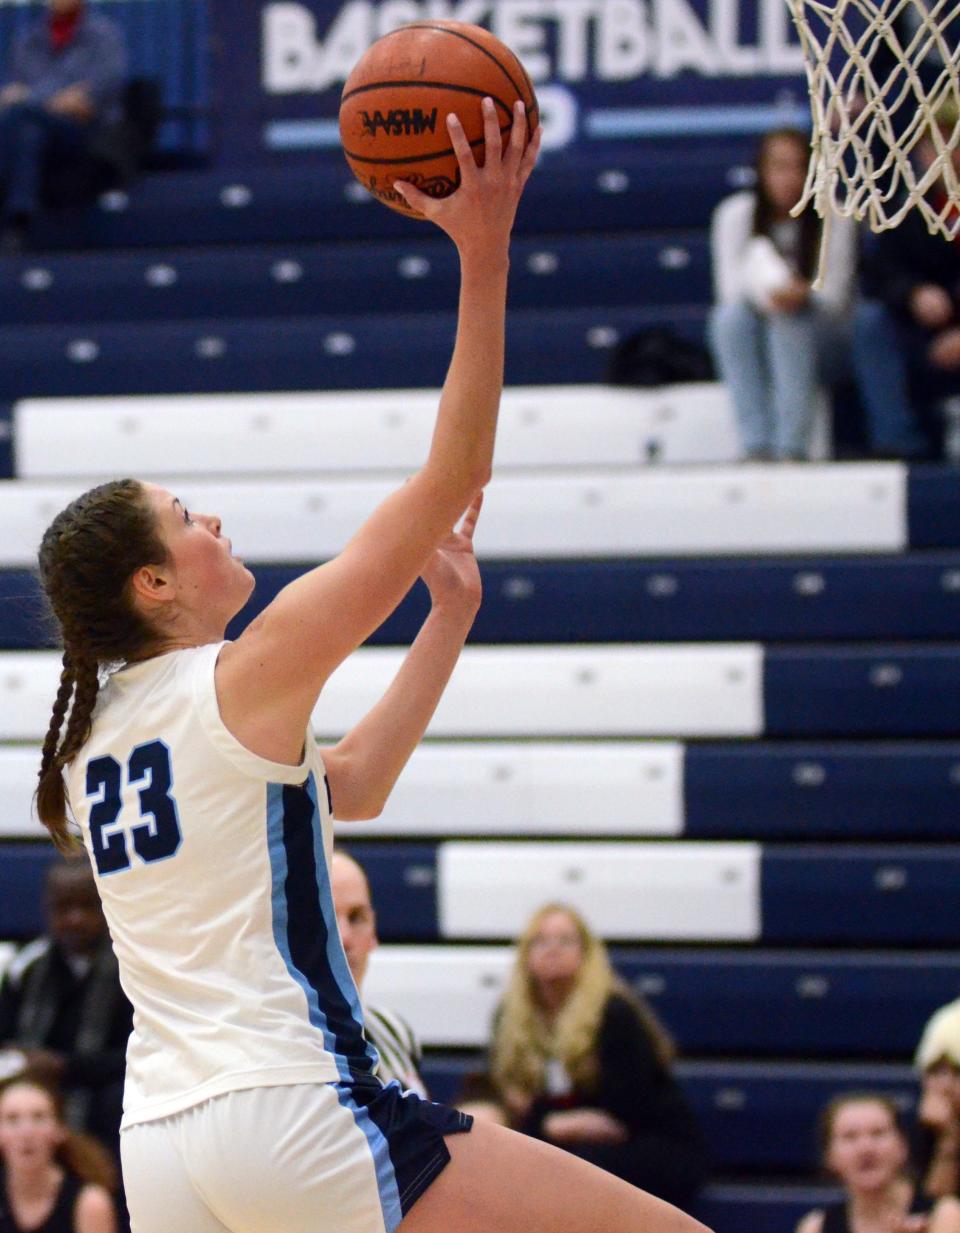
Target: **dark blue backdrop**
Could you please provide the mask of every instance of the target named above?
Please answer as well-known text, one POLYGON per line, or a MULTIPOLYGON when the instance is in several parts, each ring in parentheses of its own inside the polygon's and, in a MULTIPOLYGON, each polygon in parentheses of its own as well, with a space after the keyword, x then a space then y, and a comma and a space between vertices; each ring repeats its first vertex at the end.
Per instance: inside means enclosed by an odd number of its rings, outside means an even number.
POLYGON ((487 25, 520 55, 538 88, 550 144, 589 146, 644 137, 666 142, 685 137, 756 133, 776 123, 802 123, 808 116, 801 55, 784 0, 241 0, 210 0, 217 37, 222 155, 239 162, 286 152, 337 149, 336 115, 341 87, 353 64, 376 37, 397 26, 421 18, 452 18, 487 25))
MULTIPOLYGON (((801 55, 784 0, 87 0, 121 22, 129 37, 134 71, 160 79, 169 116, 161 137, 164 150, 206 155, 221 163, 239 165, 326 152, 339 154, 336 118, 341 87, 352 66, 375 38, 400 24, 423 18, 453 18, 487 25, 520 55, 538 88, 549 148, 600 148, 641 137, 661 146, 682 139, 754 134, 778 123, 803 123, 808 115, 801 55)), ((0 0, 0 57, 6 65, 12 38, 40 12, 42 1, 0 0)))

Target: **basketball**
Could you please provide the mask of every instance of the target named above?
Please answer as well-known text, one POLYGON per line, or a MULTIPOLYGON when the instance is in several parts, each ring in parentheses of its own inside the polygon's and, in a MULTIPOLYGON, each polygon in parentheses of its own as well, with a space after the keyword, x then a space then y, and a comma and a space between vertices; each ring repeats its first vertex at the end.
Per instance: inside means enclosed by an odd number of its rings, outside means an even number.
POLYGON ((494 100, 503 142, 509 137, 514 103, 521 98, 526 107, 527 142, 539 124, 536 96, 529 78, 519 60, 507 46, 483 28, 459 22, 438 20, 414 23, 387 34, 375 42, 355 66, 344 86, 339 115, 340 135, 347 162, 361 183, 381 202, 406 216, 420 218, 393 186, 396 179, 408 181, 433 198, 449 196, 460 184, 459 168, 446 125, 447 114, 456 113, 480 165, 484 155, 482 100, 487 95, 494 100))

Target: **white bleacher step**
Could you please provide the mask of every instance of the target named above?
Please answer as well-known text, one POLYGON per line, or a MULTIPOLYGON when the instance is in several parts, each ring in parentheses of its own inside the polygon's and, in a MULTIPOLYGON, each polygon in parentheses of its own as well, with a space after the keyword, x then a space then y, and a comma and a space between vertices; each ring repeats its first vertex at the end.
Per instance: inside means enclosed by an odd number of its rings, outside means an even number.
POLYGON ((515 939, 535 911, 548 902, 565 902, 583 912, 600 935, 611 940, 648 941, 757 941, 761 934, 760 875, 761 845, 753 843, 598 843, 574 842, 556 845, 502 841, 488 843, 452 841, 438 849, 438 912, 442 937, 453 939, 488 938, 515 939))
POLYGON ((49 834, 33 816, 33 796, 36 788, 41 752, 38 743, 26 746, 0 746, 0 840, 8 838, 23 838, 40 839, 49 834))
MULTIPOLYGON (((721 645, 466 647, 427 734, 444 737, 756 736, 763 730, 762 647, 750 643, 721 645)), ((45 735, 60 673, 60 657, 54 652, 8 652, 0 654, 0 741, 36 741, 45 735)), ((405 654, 403 649, 363 648, 351 656, 329 679, 314 713, 314 728, 321 739, 337 739, 373 706, 389 685, 405 654)))
MULTIPOLYGON (((683 829, 683 746, 674 742, 618 742, 580 741, 523 743, 425 743, 414 752, 379 819, 362 824, 348 823, 339 827, 345 840, 376 836, 533 835, 677 836, 683 829)), ((0 837, 43 837, 46 833, 31 817, 31 803, 40 757, 40 746, 0 747, 0 837)))
MULTIPOLYGON (((715 554, 897 552, 907 546, 906 466, 895 464, 790 465, 659 470, 518 473, 496 476, 491 483, 476 536, 477 554, 486 559, 705 556, 715 554)), ((397 487, 396 477, 324 479, 306 475, 299 478, 195 478, 166 482, 191 510, 219 515, 236 553, 250 564, 317 562, 336 555, 380 501, 397 487)), ((53 517, 85 488, 77 482, 15 481, 0 485, 0 524, 7 530, 0 548, 0 567, 32 566, 42 534, 53 517)))
MULTIPOLYGON (((22 478, 102 477, 129 473, 146 478, 204 473, 222 476, 413 470, 426 458, 440 395, 440 390, 386 390, 369 392, 236 394, 21 400, 14 408, 15 473, 22 478)), ((496 455, 497 469, 584 466, 628 466, 649 462, 673 463, 734 462, 738 456, 736 430, 726 389, 717 383, 695 383, 649 390, 602 386, 507 387, 503 396, 496 455)))
POLYGON ((392 945, 378 948, 372 955, 364 986, 364 1001, 372 1006, 381 1005, 397 1012, 411 1024, 423 1044, 432 1047, 483 1047, 489 1043, 493 1014, 503 994, 515 955, 511 946, 442 947, 392 945))
POLYGON ((671 837, 683 833, 683 746, 675 742, 624 742, 578 741, 523 743, 428 743, 420 746, 404 770, 380 818, 362 825, 344 824, 343 837, 445 835, 590 835, 671 837))

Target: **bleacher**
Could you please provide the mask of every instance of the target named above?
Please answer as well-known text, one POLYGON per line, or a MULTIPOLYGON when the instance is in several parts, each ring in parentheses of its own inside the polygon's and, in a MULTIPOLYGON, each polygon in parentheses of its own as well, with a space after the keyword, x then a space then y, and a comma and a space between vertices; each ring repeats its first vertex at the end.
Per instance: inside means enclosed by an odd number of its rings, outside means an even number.
MULTIPOLYGON (((512 276, 506 393, 496 469, 478 535, 486 601, 452 686, 381 820, 340 829, 371 875, 383 944, 372 960, 369 996, 405 1013, 428 1046, 427 1079, 436 1096, 451 1098, 478 1057, 510 961, 509 942, 534 907, 556 897, 576 904, 611 943, 618 970, 657 1007, 682 1048, 679 1076, 706 1130, 715 1168, 700 1214, 720 1232, 786 1233, 826 1193, 817 1181, 815 1114, 828 1096, 848 1087, 888 1090, 909 1114, 917 1097, 909 1059, 927 1015, 959 991, 960 849, 952 842, 960 787, 960 472, 940 468, 844 464, 738 468, 730 405, 717 385, 630 392, 600 386, 614 344, 644 325, 667 325, 701 339, 709 293, 705 228, 713 204, 744 181, 745 147, 733 141, 685 151, 546 158, 521 210, 512 276)), ((339 165, 313 161, 296 167, 160 172, 73 215, 45 219, 40 251, 3 263, 6 292, 0 310, 0 396, 11 449, 0 489, 0 942, 23 940, 41 929, 40 881, 51 851, 28 814, 36 761, 59 671, 31 567, 42 529, 65 501, 96 479, 124 471, 169 482, 191 507, 215 510, 258 577, 258 593, 236 630, 305 567, 336 552, 363 516, 422 456, 454 329, 455 264, 446 241, 368 200, 339 165)), ((334 739, 379 695, 424 612, 415 593, 330 683, 314 715, 320 738, 334 739)))

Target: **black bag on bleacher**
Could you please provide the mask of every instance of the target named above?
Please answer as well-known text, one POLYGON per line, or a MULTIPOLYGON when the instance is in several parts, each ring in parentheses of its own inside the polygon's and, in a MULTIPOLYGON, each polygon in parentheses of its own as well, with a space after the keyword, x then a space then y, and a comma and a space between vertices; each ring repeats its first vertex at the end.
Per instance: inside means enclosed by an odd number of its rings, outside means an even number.
POLYGON ((657 386, 677 383, 711 381, 716 377, 710 353, 702 345, 688 340, 667 327, 654 327, 630 335, 614 348, 607 368, 606 381, 612 385, 657 386))

